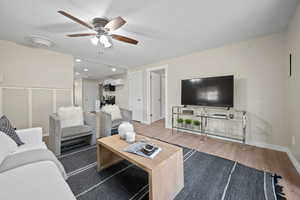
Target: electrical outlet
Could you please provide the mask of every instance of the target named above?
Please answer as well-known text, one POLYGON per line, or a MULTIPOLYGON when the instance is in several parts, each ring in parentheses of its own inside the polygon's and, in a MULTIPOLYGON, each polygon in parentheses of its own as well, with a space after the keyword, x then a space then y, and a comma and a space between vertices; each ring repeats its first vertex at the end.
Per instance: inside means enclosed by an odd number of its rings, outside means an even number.
POLYGON ((292 145, 295 145, 296 140, 295 142, 296 139, 295 136, 292 136, 292 145))

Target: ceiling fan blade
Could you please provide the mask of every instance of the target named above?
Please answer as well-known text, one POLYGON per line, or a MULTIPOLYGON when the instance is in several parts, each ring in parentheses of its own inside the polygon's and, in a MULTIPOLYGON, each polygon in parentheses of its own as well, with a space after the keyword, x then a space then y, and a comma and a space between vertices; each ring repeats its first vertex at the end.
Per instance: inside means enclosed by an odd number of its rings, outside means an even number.
POLYGON ((117 17, 113 19, 106 24, 104 28, 108 30, 109 31, 113 31, 119 28, 125 24, 126 22, 123 18, 119 16, 120 17, 117 17))
POLYGON ((77 34, 69 34, 65 36, 72 37, 79 37, 90 36, 94 36, 97 34, 95 33, 81 33, 77 34))
POLYGON ((72 20, 90 29, 93 29, 93 27, 87 23, 79 19, 64 11, 61 10, 57 12, 65 16, 66 17, 67 17, 72 20))
POLYGON ((138 45, 138 41, 127 37, 115 34, 110 35, 112 36, 112 38, 120 41, 136 45, 137 43, 138 45))

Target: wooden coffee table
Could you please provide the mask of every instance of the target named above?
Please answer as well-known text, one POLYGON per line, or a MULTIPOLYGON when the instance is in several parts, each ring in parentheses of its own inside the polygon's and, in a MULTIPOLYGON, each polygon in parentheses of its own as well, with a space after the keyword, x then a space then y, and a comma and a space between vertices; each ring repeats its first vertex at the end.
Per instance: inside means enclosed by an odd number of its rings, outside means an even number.
MULTIPOLYGON (((120 139, 118 135, 106 137, 97 140, 97 167, 98 171, 99 171, 119 162, 124 159, 134 164, 148 172, 149 176, 149 200, 169 200, 174 199, 184 186, 183 160, 182 149, 176 146, 156 140, 151 139, 151 143, 153 143, 163 149, 154 159, 150 159, 130 153, 122 151, 129 145, 126 141, 120 139)), ((137 141, 145 137, 138 135, 137 141)))

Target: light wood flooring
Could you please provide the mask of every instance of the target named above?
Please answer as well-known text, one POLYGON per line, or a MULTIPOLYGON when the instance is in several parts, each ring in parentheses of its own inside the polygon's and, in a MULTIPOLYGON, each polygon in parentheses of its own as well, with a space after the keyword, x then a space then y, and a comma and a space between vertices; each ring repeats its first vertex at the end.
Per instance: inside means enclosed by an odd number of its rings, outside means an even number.
POLYGON ((171 130, 164 128, 164 120, 160 120, 150 125, 147 125, 135 122, 134 124, 136 132, 145 136, 152 137, 165 141, 191 148, 228 159, 233 160, 250 167, 276 173, 284 177, 279 183, 284 187, 284 191, 288 200, 300 200, 300 176, 293 166, 286 153, 258 147, 236 143, 213 138, 207 138, 203 143, 203 136, 182 132, 175 131, 173 135, 171 130))

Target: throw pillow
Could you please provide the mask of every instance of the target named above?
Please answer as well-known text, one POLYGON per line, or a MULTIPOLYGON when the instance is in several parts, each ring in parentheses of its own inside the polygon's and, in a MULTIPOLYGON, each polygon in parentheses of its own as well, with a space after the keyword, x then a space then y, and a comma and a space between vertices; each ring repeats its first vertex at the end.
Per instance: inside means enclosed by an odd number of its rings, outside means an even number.
POLYGON ((110 114, 112 119, 112 121, 119 119, 122 119, 121 112, 118 106, 116 105, 106 105, 101 109, 105 112, 110 114))
POLYGON ((22 145, 24 144, 19 137, 16 132, 14 127, 13 127, 8 119, 4 114, 0 119, 0 131, 6 134, 14 140, 18 146, 22 145))
POLYGON ((83 112, 81 107, 60 107, 57 113, 60 119, 61 124, 61 128, 76 126, 84 125, 83 116, 83 112))
POLYGON ((15 142, 6 134, 0 131, 0 165, 4 159, 11 153, 15 152, 17 149, 18 148, 16 142, 15 142))

